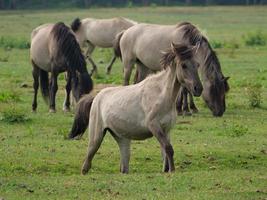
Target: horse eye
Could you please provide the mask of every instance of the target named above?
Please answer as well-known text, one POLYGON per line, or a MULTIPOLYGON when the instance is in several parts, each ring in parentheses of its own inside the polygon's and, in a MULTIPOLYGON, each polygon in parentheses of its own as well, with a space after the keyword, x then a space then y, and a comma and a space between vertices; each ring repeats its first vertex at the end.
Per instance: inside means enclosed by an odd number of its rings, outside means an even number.
POLYGON ((199 68, 200 64, 198 63, 197 62, 196 67, 199 68))
POLYGON ((188 67, 184 64, 182 64, 182 68, 185 69, 188 67))

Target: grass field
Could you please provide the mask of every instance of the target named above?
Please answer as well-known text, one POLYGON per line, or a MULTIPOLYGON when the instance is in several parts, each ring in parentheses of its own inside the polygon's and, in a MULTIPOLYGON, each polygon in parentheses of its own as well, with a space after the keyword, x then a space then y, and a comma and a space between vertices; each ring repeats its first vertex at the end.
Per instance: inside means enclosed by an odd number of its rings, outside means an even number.
MULTIPOLYGON (((0 158, 0 197, 6 200, 17 199, 262 199, 267 199, 267 45, 245 45, 245 38, 262 33, 267 44, 267 7, 149 7, 145 8, 73 10, 44 10, 32 11, 0 12, 0 158), (170 174, 161 173, 161 158, 159 145, 155 138, 144 141, 133 141, 132 146, 130 173, 126 175, 119 174, 119 150, 113 138, 108 134, 94 160, 92 169, 87 176, 80 176, 80 168, 87 150, 88 138, 87 133, 80 141, 69 141, 65 139, 71 126, 74 113, 65 113, 61 110, 64 96, 64 78, 60 75, 59 88, 57 99, 57 113, 49 114, 48 109, 40 95, 38 101, 39 105, 37 113, 31 113, 31 102, 33 94, 31 68, 27 46, 31 31, 35 27, 43 23, 63 21, 69 24, 75 17, 88 17, 107 18, 116 16, 123 16, 142 22, 172 24, 182 21, 190 21, 199 26, 208 36, 214 46, 221 47, 216 49, 225 75, 231 77, 229 83, 231 88, 227 98, 227 110, 222 118, 214 118, 199 97, 196 101, 200 113, 190 117, 177 117, 177 122, 171 132, 172 142, 175 152, 176 173, 170 174), (250 102, 261 102, 260 106, 255 108, 251 107, 250 102), (250 92, 253 88, 257 88, 256 93, 250 92)), ((105 75, 105 67, 112 55, 112 50, 98 49, 93 55, 99 66, 99 76, 94 79, 95 84, 122 84, 122 63, 117 60, 110 76, 105 75)))

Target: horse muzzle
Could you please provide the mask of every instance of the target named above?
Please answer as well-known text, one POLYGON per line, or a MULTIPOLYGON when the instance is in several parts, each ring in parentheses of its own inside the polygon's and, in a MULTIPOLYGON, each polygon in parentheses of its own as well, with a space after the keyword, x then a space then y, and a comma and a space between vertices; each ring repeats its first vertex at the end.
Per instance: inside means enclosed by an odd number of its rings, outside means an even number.
POLYGON ((192 94, 197 97, 198 97, 202 94, 203 88, 204 87, 200 84, 201 85, 194 85, 192 89, 192 94))

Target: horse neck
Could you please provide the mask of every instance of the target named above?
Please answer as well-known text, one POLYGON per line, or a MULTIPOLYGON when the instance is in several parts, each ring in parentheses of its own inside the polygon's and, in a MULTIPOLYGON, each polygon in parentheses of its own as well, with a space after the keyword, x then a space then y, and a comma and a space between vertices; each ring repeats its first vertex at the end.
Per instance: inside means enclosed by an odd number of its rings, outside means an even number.
POLYGON ((206 61, 211 54, 213 50, 211 48, 208 42, 203 45, 201 45, 197 51, 197 56, 200 63, 200 72, 203 82, 213 82, 216 78, 221 79, 223 78, 223 75, 221 69, 220 64, 213 60, 209 63, 207 65, 206 61))
POLYGON ((164 85, 163 86, 162 91, 163 93, 161 94, 165 97, 164 99, 168 101, 169 105, 175 104, 178 94, 178 92, 180 88, 180 83, 178 82, 176 74, 177 74, 175 64, 172 64, 172 66, 169 66, 160 78, 161 79, 160 84, 164 85))

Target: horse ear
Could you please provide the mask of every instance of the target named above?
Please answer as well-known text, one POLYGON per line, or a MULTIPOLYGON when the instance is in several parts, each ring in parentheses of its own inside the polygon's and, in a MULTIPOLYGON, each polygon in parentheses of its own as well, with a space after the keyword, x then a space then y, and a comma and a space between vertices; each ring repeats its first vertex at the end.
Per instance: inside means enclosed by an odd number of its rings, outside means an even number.
POLYGON ((225 91, 228 92, 230 88, 228 83, 227 80, 231 77, 224 77, 223 80, 225 88, 225 91))
POLYGON ((226 77, 222 80, 227 81, 229 78, 230 80, 230 77, 226 77))

